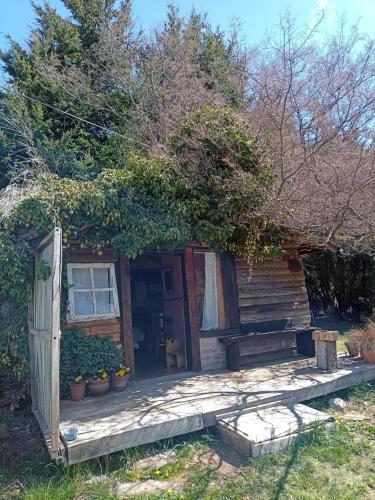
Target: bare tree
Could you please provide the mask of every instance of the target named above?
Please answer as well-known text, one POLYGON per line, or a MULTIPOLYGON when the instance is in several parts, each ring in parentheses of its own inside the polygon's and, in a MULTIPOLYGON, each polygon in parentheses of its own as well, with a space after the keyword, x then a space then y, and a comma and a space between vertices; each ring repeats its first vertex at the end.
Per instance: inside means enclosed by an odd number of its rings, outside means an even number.
POLYGON ((374 40, 361 36, 356 27, 347 32, 345 24, 341 21, 337 33, 323 42, 316 38, 322 18, 311 29, 299 33, 294 19, 288 14, 280 19, 280 38, 267 41, 252 50, 249 60, 249 88, 251 100, 248 111, 248 118, 254 131, 268 145, 278 176, 278 186, 266 208, 266 214, 279 225, 293 232, 306 242, 310 241, 324 245, 332 243, 346 250, 374 251, 375 207, 375 151, 373 142, 375 101, 374 40))

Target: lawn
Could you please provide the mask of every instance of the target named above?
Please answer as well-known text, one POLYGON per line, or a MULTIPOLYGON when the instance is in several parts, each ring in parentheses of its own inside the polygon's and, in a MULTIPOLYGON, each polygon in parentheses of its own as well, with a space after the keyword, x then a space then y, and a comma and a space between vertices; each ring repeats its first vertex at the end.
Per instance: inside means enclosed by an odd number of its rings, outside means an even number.
POLYGON ((316 320, 316 326, 320 328, 325 330, 338 331, 339 335, 338 339, 337 346, 338 353, 342 353, 346 352, 345 342, 347 336, 349 332, 352 328, 358 328, 358 325, 354 325, 347 321, 342 321, 335 319, 320 318, 316 320))
POLYGON ((0 429, 1 445, 0 498, 22 498, 27 500, 60 499, 98 500, 115 499, 114 486, 118 481, 131 481, 151 479, 165 479, 178 484, 180 488, 170 488, 163 493, 136 498, 214 499, 331 499, 375 499, 375 381, 336 394, 347 401, 345 412, 339 415, 328 408, 328 398, 320 398, 308 403, 312 406, 332 413, 336 418, 336 424, 329 429, 318 427, 311 433, 300 438, 298 442, 281 455, 267 455, 260 459, 243 459, 220 444, 213 433, 209 432, 192 435, 126 451, 68 468, 59 468, 49 462, 40 441, 37 428, 26 410, 12 418, 2 418, 0 429), (166 449, 175 449, 178 458, 176 462, 153 472, 139 472, 132 467, 136 460, 166 449), (22 443, 16 440, 7 446, 4 439, 7 426, 21 434, 22 443))

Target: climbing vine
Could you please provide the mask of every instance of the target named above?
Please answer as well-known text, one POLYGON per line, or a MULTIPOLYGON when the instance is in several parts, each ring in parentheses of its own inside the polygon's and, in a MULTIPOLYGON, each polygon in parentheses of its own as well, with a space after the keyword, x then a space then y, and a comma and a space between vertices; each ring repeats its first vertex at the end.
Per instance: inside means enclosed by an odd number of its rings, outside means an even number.
MULTIPOLYGON (((207 244, 214 248, 223 248, 241 255, 249 261, 273 256, 280 252, 281 236, 278 230, 258 214, 267 199, 267 194, 274 184, 272 166, 265 151, 247 129, 246 125, 231 110, 207 106, 201 112, 189 115, 170 142, 170 149, 164 156, 144 157, 134 154, 128 154, 126 168, 103 169, 95 179, 82 181, 46 173, 40 177, 40 188, 23 200, 3 223, 0 251, 0 287, 8 298, 15 294, 24 309, 26 304, 27 260, 30 255, 30 247, 24 237, 25 233, 41 237, 58 224, 62 227, 64 245, 68 247, 74 244, 100 255, 105 247, 111 247, 117 255, 132 259, 146 251, 172 250, 185 247, 189 240, 207 244)), ((42 279, 48 279, 50 270, 41 262, 35 273, 42 279)))

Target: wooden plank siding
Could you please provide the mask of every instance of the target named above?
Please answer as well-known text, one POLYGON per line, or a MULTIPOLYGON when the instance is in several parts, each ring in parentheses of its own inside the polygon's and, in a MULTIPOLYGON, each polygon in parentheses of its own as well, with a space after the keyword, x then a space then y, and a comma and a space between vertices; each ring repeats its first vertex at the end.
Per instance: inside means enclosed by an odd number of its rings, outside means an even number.
POLYGON ((35 275, 32 306, 33 310, 30 314, 29 334, 30 350, 30 364, 32 375, 32 407, 45 437, 48 450, 51 458, 58 458, 60 447, 59 425, 60 421, 59 369, 60 355, 60 308, 62 240, 61 228, 55 227, 39 245, 35 252, 35 270, 39 263, 43 262, 49 265, 51 272, 47 279, 42 279, 35 275))
POLYGON ((114 318, 112 319, 98 319, 87 321, 79 321, 70 322, 66 323, 65 328, 67 329, 78 328, 84 331, 86 335, 92 336, 99 335, 101 336, 106 335, 110 335, 113 341, 120 344, 121 336, 120 338, 121 329, 120 322, 119 318, 114 318))
POLYGON ((252 268, 242 259, 236 257, 236 264, 240 318, 241 324, 246 324, 252 322, 282 319, 287 319, 291 326, 306 326, 310 324, 310 312, 302 264, 294 252, 284 258, 276 261, 253 264, 252 268))

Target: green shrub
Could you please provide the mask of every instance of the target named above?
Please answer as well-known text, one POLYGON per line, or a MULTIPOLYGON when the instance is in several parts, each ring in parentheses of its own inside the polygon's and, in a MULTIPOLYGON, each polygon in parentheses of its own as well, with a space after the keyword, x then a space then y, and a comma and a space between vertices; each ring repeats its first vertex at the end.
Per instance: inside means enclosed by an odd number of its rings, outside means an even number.
POLYGON ((98 369, 103 369, 112 376, 117 369, 119 365, 123 360, 123 354, 121 348, 112 341, 112 339, 106 336, 87 336, 82 330, 76 329, 68 329, 63 331, 61 341, 60 368, 60 388, 62 396, 69 396, 69 383, 71 383, 76 375, 81 374, 86 378, 90 378, 96 373, 98 369))

